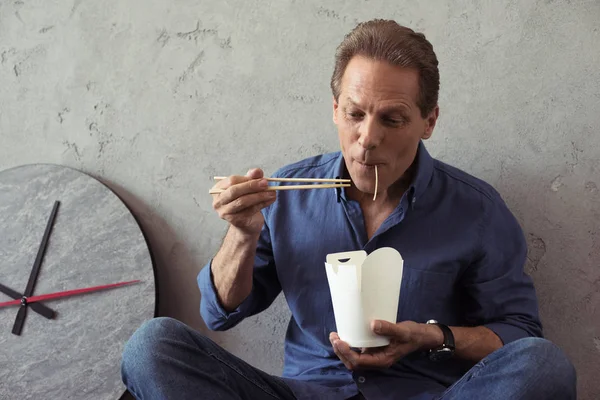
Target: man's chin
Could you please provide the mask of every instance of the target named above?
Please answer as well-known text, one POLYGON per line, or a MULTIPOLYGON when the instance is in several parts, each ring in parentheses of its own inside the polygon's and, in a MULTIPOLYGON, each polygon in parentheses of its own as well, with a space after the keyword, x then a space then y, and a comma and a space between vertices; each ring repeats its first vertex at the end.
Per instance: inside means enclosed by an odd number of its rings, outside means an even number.
POLYGON ((353 181, 354 190, 359 193, 356 194, 372 195, 374 191, 374 182, 367 182, 365 179, 355 180, 353 178, 352 183, 353 181))

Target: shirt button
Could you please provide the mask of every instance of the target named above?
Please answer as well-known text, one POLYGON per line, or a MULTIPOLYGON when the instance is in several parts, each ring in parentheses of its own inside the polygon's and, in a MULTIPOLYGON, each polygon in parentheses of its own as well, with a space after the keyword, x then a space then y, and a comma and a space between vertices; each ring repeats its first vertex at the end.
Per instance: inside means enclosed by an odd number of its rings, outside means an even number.
POLYGON ((416 197, 413 197, 412 201, 413 205, 416 201, 416 197))
POLYGON ((363 382, 364 384, 366 380, 365 377, 361 376, 358 378, 358 382, 362 384, 363 382))

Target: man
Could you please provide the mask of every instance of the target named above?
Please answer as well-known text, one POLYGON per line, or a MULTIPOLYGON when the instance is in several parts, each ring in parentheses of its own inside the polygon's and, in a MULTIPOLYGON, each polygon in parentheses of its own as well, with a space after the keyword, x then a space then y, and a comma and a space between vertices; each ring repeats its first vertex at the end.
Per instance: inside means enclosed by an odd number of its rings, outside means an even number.
POLYGON ((216 185, 225 191, 214 196, 213 207, 230 226, 221 249, 197 277, 201 293, 201 313, 209 329, 225 330, 266 309, 282 291, 292 312, 285 343, 285 365, 282 377, 271 376, 238 359, 186 325, 168 318, 154 319, 139 329, 128 343, 123 360, 123 379, 132 393, 141 399, 575 399, 575 371, 562 352, 542 337, 534 288, 523 268, 527 250, 521 228, 496 191, 486 183, 430 157, 422 142, 432 135, 439 113, 437 102, 439 82, 438 63, 432 47, 424 36, 390 21, 375 20, 358 25, 339 46, 331 84, 333 95, 333 119, 338 129, 341 152, 309 158, 280 169, 275 176, 310 178, 348 177, 353 185, 345 190, 266 191, 267 183, 261 170, 250 170, 246 176, 232 176, 216 185), (397 249, 406 260, 397 323, 372 321, 374 333, 392 338, 390 346, 355 350, 338 338, 324 264, 326 254, 362 249, 368 252, 387 246, 397 249), (375 166, 378 173, 378 184, 375 188, 375 166))

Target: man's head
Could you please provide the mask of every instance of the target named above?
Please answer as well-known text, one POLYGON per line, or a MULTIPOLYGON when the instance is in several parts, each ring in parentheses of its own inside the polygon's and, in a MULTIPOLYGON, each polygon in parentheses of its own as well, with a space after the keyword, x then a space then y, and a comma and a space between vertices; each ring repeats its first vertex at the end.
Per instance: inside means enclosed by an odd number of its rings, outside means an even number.
POLYGON ((437 103, 439 87, 438 61, 431 45, 423 35, 392 21, 374 20, 360 24, 347 35, 337 50, 331 84, 333 95, 333 118, 338 128, 339 137, 347 168, 357 189, 364 193, 374 193, 374 165, 377 165, 379 180, 379 192, 384 192, 403 177, 414 160, 420 140, 431 137, 439 111, 437 103))

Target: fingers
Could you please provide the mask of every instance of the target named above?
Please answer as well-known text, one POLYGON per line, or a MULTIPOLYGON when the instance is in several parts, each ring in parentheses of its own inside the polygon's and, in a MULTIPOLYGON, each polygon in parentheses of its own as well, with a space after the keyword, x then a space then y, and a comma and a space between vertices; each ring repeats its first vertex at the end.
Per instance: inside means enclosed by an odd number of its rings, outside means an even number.
POLYGON ((259 211, 263 208, 265 204, 270 204, 275 201, 276 195, 274 191, 264 191, 260 192, 242 195, 226 203, 219 199, 215 200, 215 208, 222 219, 230 215, 242 213, 248 211, 251 215, 259 211))
POLYGON ((358 352, 354 351, 348 344, 340 339, 338 334, 334 332, 330 334, 329 338, 335 353, 349 370, 353 370, 373 368, 389 368, 399 359, 412 352, 418 349, 418 344, 416 340, 418 336, 416 328, 418 324, 412 321, 405 321, 398 323, 393 323, 382 320, 376 320, 371 322, 371 329, 378 335, 390 337, 390 344, 386 346, 362 349, 358 352))
POLYGON ((218 211, 221 217, 231 214, 239 213, 243 211, 251 208, 255 209, 265 203, 268 203, 276 198, 275 192, 267 191, 268 183, 266 179, 262 179, 264 173, 259 169, 253 169, 248 171, 247 176, 232 176, 217 183, 214 188, 224 189, 224 191, 213 197, 213 208, 218 211))
POLYGON ((246 177, 236 176, 232 176, 216 184, 215 187, 225 190, 216 197, 221 205, 226 204, 246 194, 264 191, 268 186, 268 182, 264 179, 251 179, 246 177))
POLYGON ((226 178, 221 180, 215 184, 213 188, 226 189, 237 184, 238 184, 253 180, 258 180, 264 178, 264 175, 262 170, 258 168, 254 168, 247 171, 245 176, 236 175, 232 175, 226 178))
POLYGON ((331 333, 329 337, 333 347, 334 352, 349 370, 355 370, 373 368, 389 368, 396 360, 393 349, 389 346, 375 348, 363 349, 360 353, 355 351, 345 342, 339 339, 338 333, 331 333))
POLYGON ((268 190, 268 182, 263 176, 263 171, 257 168, 249 170, 245 176, 234 175, 220 181, 213 187, 216 189, 222 189, 221 193, 213 194, 213 208, 218 214, 223 219, 244 232, 254 234, 260 232, 264 222, 264 218, 260 212, 263 208, 267 207, 275 202, 277 196, 275 191, 268 190))
POLYGON ((352 351, 348 345, 344 342, 340 340, 336 332, 331 332, 329 338, 333 348, 334 352, 343 363, 349 371, 354 369, 353 364, 349 361, 345 355, 348 351, 352 351))

